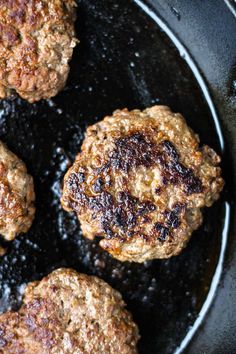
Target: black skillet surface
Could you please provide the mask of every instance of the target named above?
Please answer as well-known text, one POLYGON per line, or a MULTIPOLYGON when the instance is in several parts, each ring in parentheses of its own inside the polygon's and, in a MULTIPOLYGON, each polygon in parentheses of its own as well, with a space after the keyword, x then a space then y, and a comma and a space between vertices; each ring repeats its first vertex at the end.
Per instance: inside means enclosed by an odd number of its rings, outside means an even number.
POLYGON ((139 345, 140 353, 172 353, 178 347, 196 318, 206 298, 219 258, 224 224, 225 204, 227 198, 227 187, 220 201, 205 212, 204 224, 193 236, 186 250, 178 257, 167 260, 147 262, 143 265, 117 262, 101 250, 96 244, 82 238, 76 217, 63 211, 60 206, 60 187, 63 176, 68 166, 73 160, 80 147, 86 127, 107 115, 117 108, 142 108, 156 104, 167 104, 175 111, 183 113, 189 125, 200 135, 202 143, 207 143, 221 153, 220 141, 211 112, 198 84, 189 67, 176 48, 153 20, 131 0, 102 0, 84 1, 80 0, 78 4, 77 32, 81 42, 74 52, 69 80, 65 90, 51 100, 31 105, 16 97, 0 102, 0 138, 19 156, 25 161, 35 181, 37 204, 36 219, 29 233, 18 237, 8 248, 8 252, 0 261, 0 275, 1 283, 0 311, 18 307, 23 284, 42 277, 54 269, 63 266, 72 267, 82 272, 98 275, 121 292, 140 329, 142 338, 139 345))

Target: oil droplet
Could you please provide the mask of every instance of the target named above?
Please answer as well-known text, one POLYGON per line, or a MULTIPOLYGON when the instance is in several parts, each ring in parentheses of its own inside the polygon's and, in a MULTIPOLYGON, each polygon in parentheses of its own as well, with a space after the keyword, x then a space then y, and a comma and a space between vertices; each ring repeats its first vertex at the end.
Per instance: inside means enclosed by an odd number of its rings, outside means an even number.
POLYGON ((180 13, 175 7, 171 6, 170 7, 171 11, 175 16, 178 20, 179 22, 181 20, 181 16, 180 13))
POLYGON ((231 87, 231 91, 230 89, 231 93, 230 91, 232 97, 235 98, 236 98, 236 80, 235 78, 232 82, 231 87))

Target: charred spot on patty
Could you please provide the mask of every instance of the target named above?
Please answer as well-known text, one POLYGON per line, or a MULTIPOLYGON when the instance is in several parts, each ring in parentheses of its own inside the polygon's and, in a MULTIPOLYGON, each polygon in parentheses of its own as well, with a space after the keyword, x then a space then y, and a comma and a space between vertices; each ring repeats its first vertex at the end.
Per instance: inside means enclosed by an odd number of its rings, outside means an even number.
POLYGON ((175 229, 179 227, 181 222, 180 219, 180 214, 185 208, 185 204, 177 203, 173 208, 172 210, 165 210, 164 213, 163 213, 166 218, 166 224, 169 228, 173 228, 175 229))
POLYGON ((116 169, 120 169, 127 173, 132 169, 136 168, 140 166, 150 167, 154 162, 155 158, 155 144, 149 140, 147 136, 145 136, 141 133, 136 132, 133 134, 120 138, 115 141, 115 149, 110 153, 109 158, 109 164, 112 168, 116 169))
POLYGON ((181 224, 181 215, 180 215, 185 209, 185 204, 184 204, 179 203, 175 204, 171 210, 166 209, 163 213, 165 219, 162 223, 158 222, 154 225, 154 233, 157 233, 157 238, 162 242, 166 241, 167 237, 174 238, 173 231, 173 230, 178 228, 181 224))
POLYGON ((97 170, 97 174, 110 169, 110 168, 123 171, 127 174, 131 171, 136 169, 140 166, 143 166, 147 168, 157 164, 161 167, 162 176, 164 185, 170 184, 182 184, 186 194, 190 195, 196 193, 200 193, 204 190, 200 179, 194 175, 193 170, 184 166, 180 161, 180 156, 174 144, 167 140, 165 140, 158 145, 154 144, 149 137, 137 132, 130 135, 120 138, 115 141, 115 149, 109 153, 108 161, 101 167, 97 170))
POLYGON ((176 149, 173 144, 173 143, 169 142, 171 141, 166 140, 161 143, 162 147, 163 145, 164 150, 169 157, 174 161, 178 162, 180 157, 176 149))
POLYGON ((170 232, 169 228, 164 226, 162 223, 158 222, 154 225, 154 229, 157 233, 158 235, 157 239, 163 242, 166 241, 167 237, 169 236, 169 232, 170 232))
POLYGON ((173 143, 165 139, 160 145, 164 150, 165 161, 160 160, 162 165, 163 165, 163 169, 162 173, 165 183, 169 183, 178 184, 183 183, 185 194, 190 195, 196 193, 203 193, 203 188, 201 180, 195 176, 193 170, 190 168, 186 168, 180 161, 180 156, 178 152, 173 143))
MULTIPOLYGON (((77 198, 77 204, 80 203, 90 209, 93 213, 93 219, 98 219, 102 230, 104 233, 103 237, 113 238, 119 237, 117 233, 111 231, 113 228, 122 230, 123 232, 130 231, 134 231, 134 227, 135 227, 139 218, 143 218, 144 222, 146 222, 145 218, 147 214, 154 212, 156 210, 156 206, 149 201, 141 201, 127 192, 122 191, 117 193, 117 198, 114 198, 111 194, 106 191, 104 191, 99 194, 94 196, 90 196, 81 189, 72 195, 77 198)), ((72 202, 70 205, 74 210, 78 210, 76 202, 72 202)))

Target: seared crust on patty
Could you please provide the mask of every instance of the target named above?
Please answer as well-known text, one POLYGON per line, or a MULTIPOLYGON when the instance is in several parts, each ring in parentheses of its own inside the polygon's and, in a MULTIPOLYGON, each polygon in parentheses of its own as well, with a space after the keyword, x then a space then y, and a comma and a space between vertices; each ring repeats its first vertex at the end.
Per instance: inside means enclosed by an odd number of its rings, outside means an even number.
POLYGON ((74 24, 76 14, 75 10, 76 4, 74 0, 33 0, 29 1, 23 0, 0 0, 0 97, 4 98, 10 95, 13 89, 22 97, 30 102, 55 96, 64 86, 69 72, 69 67, 68 63, 72 57, 73 49, 76 44, 74 24))
POLYGON ((218 166, 221 158, 208 146, 199 147, 199 140, 197 135, 189 128, 181 115, 173 113, 167 106, 154 106, 143 111, 135 110, 130 112, 126 109, 115 111, 113 115, 88 128, 81 152, 77 157, 75 162, 65 176, 62 203, 63 207, 68 211, 75 211, 79 218, 84 236, 92 240, 97 236, 102 238, 99 245, 121 261, 129 261, 142 262, 149 259, 160 258, 166 258, 179 254, 186 245, 192 233, 202 222, 201 207, 210 206, 218 199, 224 183, 221 177, 221 170, 218 166))
POLYGON ((50 274, 41 281, 29 284, 26 289, 22 306, 18 312, 8 312, 0 315, 0 353, 23 354, 63 354, 118 354, 128 354, 137 353, 136 346, 139 337, 137 327, 132 320, 130 313, 125 309, 125 305, 120 294, 99 278, 78 273, 69 269, 58 269, 50 274))
POLYGON ((34 205, 35 197, 33 179, 27 172, 25 164, 0 141, 0 235, 4 237, 8 241, 12 240, 20 233, 26 233, 29 229, 34 219, 35 209, 34 205))

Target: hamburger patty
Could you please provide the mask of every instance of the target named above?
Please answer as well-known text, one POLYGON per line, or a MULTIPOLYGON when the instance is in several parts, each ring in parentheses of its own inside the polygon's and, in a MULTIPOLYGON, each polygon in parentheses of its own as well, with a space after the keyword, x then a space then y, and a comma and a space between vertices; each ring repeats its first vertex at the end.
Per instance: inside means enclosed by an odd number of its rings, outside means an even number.
POLYGON ((20 233, 26 233, 29 229, 33 221, 35 212, 34 202, 35 198, 33 179, 27 172, 25 164, 0 141, 0 234, 8 241, 12 240, 20 233))
POLYGON ((186 245, 193 231, 197 229, 202 223, 202 217, 201 208, 210 206, 218 199, 224 183, 221 177, 221 170, 218 166, 221 158, 208 146, 199 147, 199 138, 187 125, 183 117, 179 114, 174 113, 166 106, 154 106, 143 111, 135 110, 130 112, 126 109, 115 111, 113 115, 88 128, 81 152, 65 176, 62 200, 62 204, 65 210, 76 212, 80 221, 84 236, 92 240, 97 236, 101 238, 99 245, 121 261, 143 262, 150 259, 161 258, 167 258, 179 254, 186 245))
POLYGON ((136 345, 139 338, 138 329, 132 320, 130 313, 125 309, 125 305, 120 294, 99 278, 78 273, 69 269, 58 269, 39 282, 30 283, 26 288, 22 307, 16 312, 6 312, 0 316, 0 353, 29 354, 97 354, 128 354, 137 353, 136 345))
POLYGON ((29 1, 23 0, 0 0, 0 97, 4 98, 10 95, 14 90, 22 97, 30 102, 36 101, 54 96, 64 87, 69 71, 69 67, 68 63, 72 57, 73 49, 76 44, 74 24, 76 14, 75 9, 76 4, 74 0, 33 0, 29 1))

